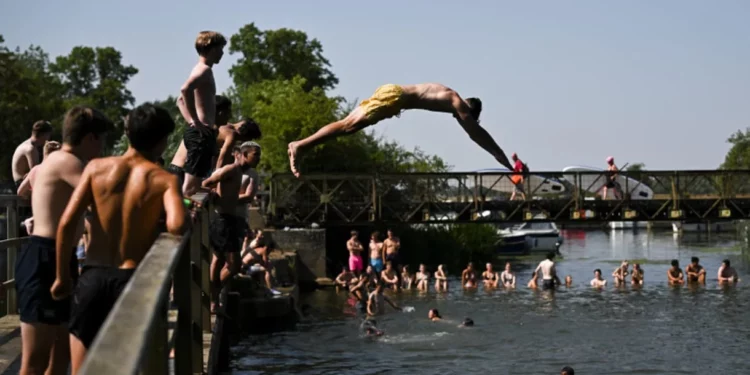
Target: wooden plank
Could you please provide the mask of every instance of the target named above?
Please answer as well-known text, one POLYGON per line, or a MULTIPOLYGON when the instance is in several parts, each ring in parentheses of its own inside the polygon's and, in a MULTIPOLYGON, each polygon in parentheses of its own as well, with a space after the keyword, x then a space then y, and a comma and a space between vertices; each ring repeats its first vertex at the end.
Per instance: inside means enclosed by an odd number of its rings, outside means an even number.
POLYGON ((4 240, 0 241, 0 250, 5 249, 9 247, 15 247, 19 248, 23 245, 28 241, 30 237, 26 236, 26 237, 15 238, 11 238, 4 240))
POLYGON ((12 369, 11 367, 15 361, 19 359, 21 352, 20 320, 18 315, 7 315, 0 319, 0 375, 12 369))

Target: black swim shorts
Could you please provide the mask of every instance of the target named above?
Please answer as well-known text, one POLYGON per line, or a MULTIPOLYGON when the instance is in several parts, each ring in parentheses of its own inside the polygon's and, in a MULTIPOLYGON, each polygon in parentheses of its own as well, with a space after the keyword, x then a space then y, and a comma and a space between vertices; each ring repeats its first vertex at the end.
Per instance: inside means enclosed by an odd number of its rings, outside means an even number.
POLYGON ((171 164, 165 169, 169 172, 173 174, 178 177, 178 182, 181 190, 184 182, 184 176, 185 172, 183 168, 175 165, 171 164))
POLYGON ((71 304, 71 317, 69 325, 70 332, 80 340, 86 348, 90 348, 97 334, 117 300, 135 271, 135 269, 121 269, 113 267, 93 266, 84 266, 73 294, 73 300, 71 304))
POLYGON ((225 253, 240 252, 244 233, 246 232, 247 224, 244 218, 230 214, 218 214, 211 222, 209 228, 209 241, 214 251, 220 253, 225 253))
POLYGON ((542 283, 542 289, 545 290, 554 290, 555 286, 555 281, 552 279, 544 279, 542 283))
POLYGON ((217 131, 206 126, 190 126, 184 131, 183 138, 184 143, 187 150, 187 156, 183 168, 185 173, 201 178, 205 178, 209 177, 212 167, 213 157, 215 153, 216 145, 217 131))
MULTIPOLYGON (((28 243, 24 245, 18 256, 15 266, 15 277, 20 319, 23 323, 41 323, 53 325, 58 325, 69 321, 70 314, 70 297, 60 301, 53 300, 50 291, 56 277, 56 241, 53 239, 35 236, 31 236, 28 243)), ((75 283, 78 277, 77 257, 71 257, 70 273, 75 283)))

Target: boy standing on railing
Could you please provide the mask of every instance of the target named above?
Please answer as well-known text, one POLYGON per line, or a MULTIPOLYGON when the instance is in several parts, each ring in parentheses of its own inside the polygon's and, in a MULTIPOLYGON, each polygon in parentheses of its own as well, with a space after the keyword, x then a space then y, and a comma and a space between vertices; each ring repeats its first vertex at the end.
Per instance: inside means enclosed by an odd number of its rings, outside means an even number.
MULTIPOLYGON (((37 167, 31 198, 34 222, 33 234, 29 241, 19 253, 15 268, 17 294, 21 324, 22 350, 21 374, 67 374, 70 353, 67 324, 70 313, 70 300, 66 298, 54 300, 50 294, 54 279, 57 227, 68 201, 78 183, 86 161, 99 156, 102 152, 106 131, 112 128, 112 123, 99 111, 86 107, 74 107, 66 113, 63 124, 63 144, 59 151, 49 154, 48 158, 37 167)), ((60 265, 73 277, 77 276, 77 263, 74 258, 60 265)), ((82 233, 81 220, 76 220, 71 227, 74 242, 82 233)), ((76 243, 72 242, 66 246, 71 252, 76 243)))
POLYGON ((51 291, 54 298, 61 299, 73 294, 70 325, 70 335, 72 374, 76 374, 104 321, 141 261, 152 246, 158 235, 159 221, 162 213, 166 212, 166 227, 169 233, 181 235, 186 225, 186 212, 177 178, 155 163, 167 146, 167 138, 176 125, 167 111, 148 103, 131 110, 126 120, 125 129, 130 145, 124 155, 94 160, 87 165, 64 213, 57 232, 57 277, 51 291), (94 215, 85 265, 74 291, 68 265, 77 239, 76 226, 89 205, 94 215))
POLYGON ((209 225, 209 241, 213 250, 213 256, 210 268, 210 275, 212 287, 212 298, 211 311, 215 313, 219 294, 222 288, 233 276, 239 272, 241 260, 240 256, 242 239, 247 227, 244 217, 238 216, 236 211, 238 206, 248 203, 248 197, 240 198, 240 193, 243 172, 256 167, 260 160, 261 154, 261 147, 256 142, 246 142, 241 145, 237 160, 218 169, 210 177, 203 181, 203 187, 208 189, 215 188, 217 199, 215 205, 217 214, 209 225))

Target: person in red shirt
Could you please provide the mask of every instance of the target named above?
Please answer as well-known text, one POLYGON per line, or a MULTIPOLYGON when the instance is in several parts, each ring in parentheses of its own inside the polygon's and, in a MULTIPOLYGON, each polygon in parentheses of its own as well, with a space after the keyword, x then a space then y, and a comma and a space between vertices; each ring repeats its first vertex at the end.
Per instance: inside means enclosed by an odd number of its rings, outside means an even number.
POLYGON ((514 200, 517 193, 520 194, 522 199, 526 201, 526 197, 524 191, 524 186, 523 184, 524 178, 522 174, 524 167, 523 163, 518 157, 516 153, 512 153, 512 159, 514 163, 514 167, 513 170, 514 174, 511 178, 511 181, 515 184, 510 200, 514 200))

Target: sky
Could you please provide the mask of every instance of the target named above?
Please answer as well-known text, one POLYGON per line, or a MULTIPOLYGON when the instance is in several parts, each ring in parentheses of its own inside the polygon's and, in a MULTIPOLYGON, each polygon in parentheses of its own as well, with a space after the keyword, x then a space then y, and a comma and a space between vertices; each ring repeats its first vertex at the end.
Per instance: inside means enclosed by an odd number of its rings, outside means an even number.
MULTIPOLYGON (((255 1, 103 1, 99 0, 59 1, 5 1, 0 12, 0 31, 9 46, 40 45, 53 57, 68 53, 75 45, 112 46, 123 52, 123 61, 141 70, 128 84, 138 103, 179 94, 179 89, 197 59, 193 45, 198 30, 211 29, 229 36, 252 21, 261 29, 289 28, 301 30, 320 41, 340 83, 331 93, 352 100, 366 99, 382 84, 444 83, 464 97, 480 97, 484 103, 481 122, 508 154, 515 152, 535 171, 558 171, 570 165, 605 167, 606 156, 613 155, 617 164, 642 162, 648 170, 714 169, 725 159, 730 134, 750 126, 750 2, 741 0, 583 1, 510 1, 382 0, 375 2, 333 0, 255 1)), ((490 155, 474 144, 450 115, 415 110, 373 126, 379 135, 442 157, 459 172, 500 166, 490 155)), ((238 57, 227 54, 214 69, 219 93, 231 86, 228 69, 238 57)))

